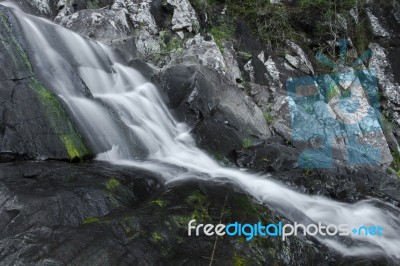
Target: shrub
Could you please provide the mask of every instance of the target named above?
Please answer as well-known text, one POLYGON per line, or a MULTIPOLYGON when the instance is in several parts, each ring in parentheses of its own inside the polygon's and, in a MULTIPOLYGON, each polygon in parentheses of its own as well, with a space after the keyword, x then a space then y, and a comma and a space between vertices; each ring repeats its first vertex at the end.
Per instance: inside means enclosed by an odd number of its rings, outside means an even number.
POLYGON ((234 33, 234 29, 233 26, 226 23, 224 23, 220 26, 218 26, 211 28, 211 31, 210 31, 215 41, 221 52, 222 54, 224 51, 224 41, 231 39, 232 39, 234 33))

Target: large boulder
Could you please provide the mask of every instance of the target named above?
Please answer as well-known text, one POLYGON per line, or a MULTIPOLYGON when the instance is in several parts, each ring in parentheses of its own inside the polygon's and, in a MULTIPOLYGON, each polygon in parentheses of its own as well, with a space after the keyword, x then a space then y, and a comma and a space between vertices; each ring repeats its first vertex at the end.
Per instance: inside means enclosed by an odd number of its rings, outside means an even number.
POLYGON ((119 48, 129 54, 127 55, 134 57, 136 54, 136 46, 134 38, 132 36, 132 29, 125 13, 122 9, 117 10, 103 9, 86 9, 75 12, 70 7, 66 6, 59 13, 55 19, 55 22, 69 29, 89 38, 99 41, 107 45, 119 48))
POLYGON ((187 122, 193 128, 192 131, 200 145, 202 145, 212 150, 226 155, 237 149, 260 142, 269 137, 271 133, 260 109, 238 88, 230 83, 226 77, 209 67, 200 65, 195 61, 178 64, 171 64, 164 70, 161 76, 161 81, 168 97, 169 106, 176 110, 180 119, 187 122))

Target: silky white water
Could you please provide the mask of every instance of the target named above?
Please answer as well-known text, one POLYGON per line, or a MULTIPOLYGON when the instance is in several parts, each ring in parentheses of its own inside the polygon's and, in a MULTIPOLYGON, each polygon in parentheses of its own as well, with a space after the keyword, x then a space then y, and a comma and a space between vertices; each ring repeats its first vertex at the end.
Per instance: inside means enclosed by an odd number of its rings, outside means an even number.
POLYGON ((341 203, 324 197, 304 195, 272 180, 268 176, 251 174, 243 170, 231 169, 220 166, 205 153, 197 148, 187 126, 174 120, 155 86, 144 79, 135 69, 125 66, 119 56, 111 49, 87 39, 45 20, 26 15, 19 11, 14 11, 34 54, 30 54, 36 70, 39 70, 41 78, 51 81, 47 85, 62 99, 77 123, 81 132, 98 152, 97 159, 119 164, 129 165, 150 171, 163 178, 167 182, 193 178, 225 182, 233 182, 258 200, 277 210, 291 221, 307 224, 320 222, 324 224, 348 224, 350 229, 362 226, 379 225, 384 228, 384 236, 348 236, 358 241, 341 241, 336 238, 324 238, 317 236, 319 241, 345 255, 360 256, 370 256, 383 255, 400 260, 400 231, 399 210, 393 206, 373 199, 361 201, 354 204, 341 203), (86 85, 92 96, 76 89, 69 76, 65 75, 65 68, 72 68, 86 85), (144 151, 145 159, 138 160, 136 150, 138 142, 144 151), (69 65, 64 58, 72 58, 73 66, 69 65), (63 43, 62 47, 54 45, 63 43))

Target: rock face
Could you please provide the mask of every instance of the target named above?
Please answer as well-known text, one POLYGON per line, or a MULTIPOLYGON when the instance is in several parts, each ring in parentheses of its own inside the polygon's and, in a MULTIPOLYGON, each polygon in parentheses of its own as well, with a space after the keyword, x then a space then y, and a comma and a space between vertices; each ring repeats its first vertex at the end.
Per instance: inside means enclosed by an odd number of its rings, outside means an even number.
POLYGON ((228 187, 194 182, 185 183, 162 191, 157 181, 153 178, 139 173, 133 174, 131 169, 118 168, 106 164, 94 163, 79 165, 55 162, 41 163, 30 163, 4 164, 0 173, 1 193, 0 225, 5 229, 0 234, 0 246, 2 250, 0 257, 1 264, 23 264, 30 263, 60 265, 85 265, 89 263, 94 265, 175 264, 189 263, 193 265, 200 265, 210 261, 203 254, 213 254, 224 264, 231 264, 238 260, 253 264, 274 260, 284 260, 290 263, 310 263, 323 259, 332 261, 338 256, 326 250, 322 247, 317 251, 312 243, 303 238, 283 242, 277 238, 261 238, 257 241, 245 241, 241 238, 227 237, 218 239, 218 244, 214 250, 215 239, 204 235, 197 237, 187 237, 187 223, 193 218, 203 222, 218 223, 221 215, 222 222, 237 221, 257 222, 259 213, 268 222, 276 221, 281 218, 266 207, 253 202, 251 198, 228 187))
POLYGON ((9 41, 0 43, 2 59, 7 68, 2 68, 0 75, 1 82, 0 86, 1 104, 0 156, 1 160, 8 160, 16 157, 64 159, 84 158, 90 156, 90 152, 65 111, 56 96, 40 83, 33 70, 27 55, 22 45, 18 41, 18 30, 8 10, 0 6, 1 20, 1 28, 0 33, 1 39, 9 41))
POLYGON ((198 30, 199 24, 197 20, 196 12, 195 11, 188 0, 167 0, 167 3, 173 6, 174 10, 172 20, 172 30, 174 31, 178 31, 187 30, 190 32, 194 31, 195 32, 198 30))
POLYGON ((124 10, 121 9, 117 10, 102 9, 96 10, 81 10, 74 13, 68 12, 69 7, 64 7, 57 17, 55 18, 55 22, 82 35, 102 42, 110 46, 119 48, 127 52, 131 56, 136 56, 136 48, 135 41, 131 36, 132 32, 124 10))
MULTIPOLYGON (((380 258, 369 260, 351 257, 342 258, 337 254, 328 250, 312 239, 303 236, 291 237, 286 242, 277 237, 255 238, 251 241, 246 241, 244 237, 221 237, 217 239, 201 234, 196 237, 188 236, 187 225, 190 220, 195 219, 199 222, 212 224, 237 222, 254 224, 258 222, 271 223, 286 222, 286 219, 266 206, 260 204, 239 190, 228 185, 192 181, 179 183, 169 187, 162 187, 154 177, 122 167, 97 162, 72 165, 64 162, 19 162, 3 164, 0 174, 0 225, 5 229, 0 232, 1 264, 25 264, 29 263, 59 265, 69 264, 74 265, 120 265, 145 264, 158 265, 179 264, 202 265, 208 263, 213 254, 224 265, 231 265, 239 262, 254 265, 277 261, 288 264, 301 265, 319 263, 348 265, 358 263, 390 264, 393 262, 380 258)), ((353 173, 351 182, 343 172, 343 181, 337 178, 330 177, 330 173, 324 173, 325 178, 319 181, 315 176, 297 172, 283 172, 278 177, 295 186, 300 184, 309 188, 306 193, 323 192, 343 199, 347 197, 354 201, 361 192, 365 196, 363 189, 370 189, 374 192, 390 191, 391 182, 381 188, 374 187, 379 181, 378 176, 370 175, 371 179, 366 183, 363 174, 353 173), (312 183, 310 178, 316 178, 312 183), (364 187, 359 184, 369 184, 364 187)))

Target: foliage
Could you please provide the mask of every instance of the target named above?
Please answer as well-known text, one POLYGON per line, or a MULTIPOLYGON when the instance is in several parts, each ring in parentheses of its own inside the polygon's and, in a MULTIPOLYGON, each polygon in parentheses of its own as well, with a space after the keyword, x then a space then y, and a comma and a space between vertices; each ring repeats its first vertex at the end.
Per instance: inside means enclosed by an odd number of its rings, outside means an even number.
POLYGON ((273 120, 273 117, 271 113, 269 112, 271 111, 265 111, 263 114, 263 115, 265 119, 268 124, 272 124, 273 120))
POLYGON ((274 117, 272 113, 272 107, 273 106, 269 105, 268 106, 266 109, 263 113, 264 118, 268 124, 272 124, 274 119, 274 117))
POLYGON ((299 0, 299 4, 302 9, 317 8, 324 10, 329 6, 332 6, 336 5, 337 12, 338 11, 347 10, 355 6, 357 1, 355 0, 299 0))
POLYGON ((171 32, 167 31, 161 31, 159 37, 159 41, 161 48, 161 54, 168 54, 174 51, 179 51, 181 47, 182 43, 182 41, 175 35, 171 35, 171 32))
POLYGON ((289 22, 289 10, 284 4, 272 4, 268 1, 262 0, 248 0, 240 1, 228 0, 227 3, 229 15, 237 19, 241 19, 247 22, 248 25, 256 36, 266 45, 275 46, 282 44, 287 40, 293 37, 294 32, 289 22))
POLYGON ((231 39, 234 33, 234 30, 233 26, 227 23, 223 23, 222 25, 213 27, 210 31, 215 41, 221 52, 222 54, 224 51, 224 41, 231 39))

